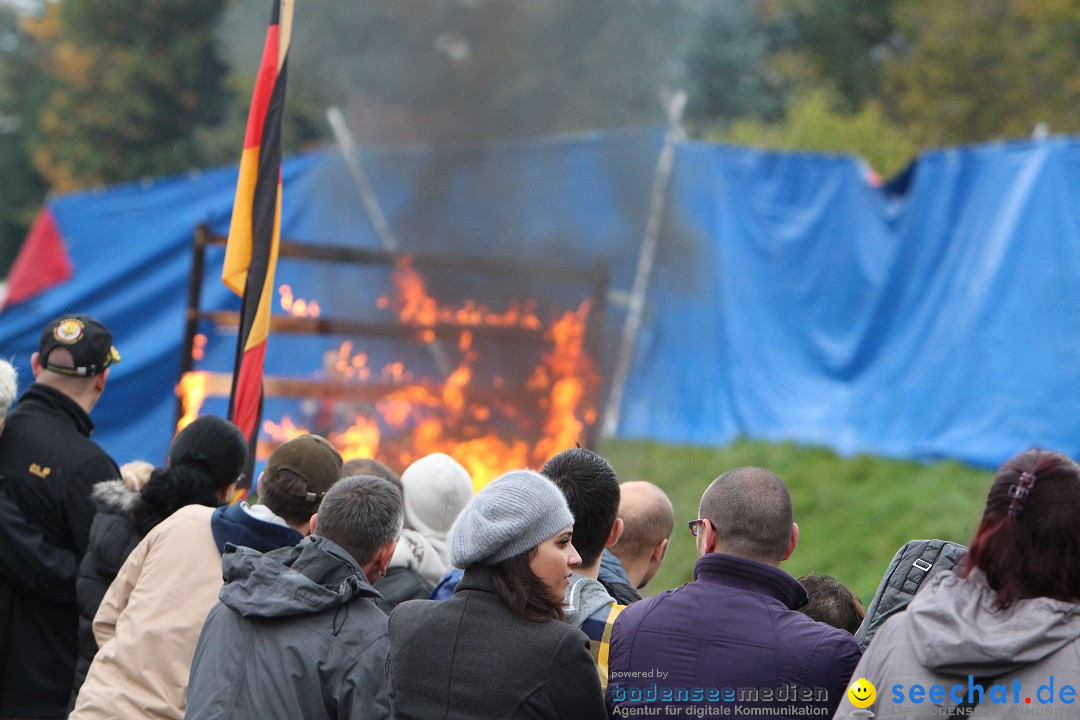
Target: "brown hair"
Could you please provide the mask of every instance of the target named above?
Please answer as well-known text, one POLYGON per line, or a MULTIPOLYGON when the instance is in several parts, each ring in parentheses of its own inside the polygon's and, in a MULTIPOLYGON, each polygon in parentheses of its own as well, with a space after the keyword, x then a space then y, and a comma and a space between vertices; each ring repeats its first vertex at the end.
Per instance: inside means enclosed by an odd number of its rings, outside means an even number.
POLYGON ((259 502, 292 526, 298 526, 309 522, 312 515, 319 510, 320 500, 307 500, 308 482, 302 477, 288 468, 279 469, 273 478, 264 477, 259 487, 259 502))
POLYGON ((564 617, 561 602, 554 602, 549 595, 549 589, 530 567, 530 559, 537 552, 537 548, 529 550, 490 566, 492 573, 496 592, 503 601, 515 615, 532 622, 545 622, 552 619, 563 621, 564 617))
POLYGON ((859 628, 865 615, 865 611, 859 598, 848 588, 831 575, 816 573, 812 573, 799 578, 798 582, 806 589, 808 596, 808 603, 797 609, 812 619, 846 631, 854 635, 859 628))
POLYGON ((999 469, 990 488, 983 516, 967 555, 966 576, 976 567, 984 572, 989 585, 996 593, 996 606, 1006 610, 1018 599, 1026 597, 1046 597, 1067 602, 1080 601, 1080 525, 1077 521, 1077 513, 1080 508, 1080 466, 1068 456, 1055 452, 1032 450, 1013 457, 999 469))

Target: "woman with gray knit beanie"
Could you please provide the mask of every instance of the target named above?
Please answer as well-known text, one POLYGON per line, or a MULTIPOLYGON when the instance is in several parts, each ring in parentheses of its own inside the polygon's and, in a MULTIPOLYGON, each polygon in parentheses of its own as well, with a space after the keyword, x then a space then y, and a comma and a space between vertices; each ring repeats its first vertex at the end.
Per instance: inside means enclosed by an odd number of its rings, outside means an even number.
POLYGON ((586 635, 562 622, 562 602, 568 579, 581 560, 572 544, 573 517, 562 493, 550 480, 531 470, 516 470, 499 477, 475 496, 454 522, 446 539, 450 562, 465 571, 454 595, 446 601, 409 601, 398 606, 389 618, 390 649, 388 666, 391 702, 395 716, 416 719, 498 717, 531 718, 607 718, 603 695, 586 635))

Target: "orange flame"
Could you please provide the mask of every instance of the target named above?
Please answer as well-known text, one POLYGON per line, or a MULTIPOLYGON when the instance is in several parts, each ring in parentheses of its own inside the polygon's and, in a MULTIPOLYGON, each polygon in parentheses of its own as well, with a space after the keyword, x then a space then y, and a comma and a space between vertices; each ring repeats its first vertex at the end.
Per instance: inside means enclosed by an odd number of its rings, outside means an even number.
MULTIPOLYGON (((349 340, 325 354, 321 377, 344 383, 380 383, 392 387, 372 407, 356 408, 349 428, 327 434, 346 460, 355 457, 379 457, 400 471, 414 460, 434 452, 446 452, 470 470, 476 490, 510 469, 541 466, 551 455, 581 442, 584 430, 596 420, 598 410, 589 403, 599 380, 592 359, 585 350, 586 326, 591 304, 586 300, 575 310, 564 312, 542 335, 549 347, 528 375, 525 387, 515 399, 483 401, 482 394, 501 399, 507 391, 505 378, 498 375, 479 388, 473 368, 478 358, 471 331, 461 331, 457 348, 460 360, 441 382, 416 382, 404 363, 397 360, 377 369, 370 367, 368 354, 356 351, 349 340), (504 438, 507 431, 513 435, 543 434, 534 444, 519 437, 504 438)), ((534 300, 510 303, 503 312, 494 312, 486 306, 469 300, 459 306, 441 305, 428 294, 423 278, 407 259, 400 262, 391 275, 396 297, 379 299, 378 307, 394 310, 403 324, 431 328, 423 333, 423 342, 436 342, 436 326, 520 328, 537 331, 543 329, 534 300)), ((178 392, 185 400, 185 418, 194 418, 205 394, 205 379, 200 389, 197 372, 182 379, 178 392)), ((264 421, 262 432, 274 444, 310 431, 286 415, 278 422, 264 421)), ((318 316, 318 304, 295 299, 288 284, 279 288, 284 309, 295 315, 305 312, 311 317, 318 316)))
POLYGON ((183 414, 177 423, 176 432, 180 431, 196 419, 207 394, 207 382, 208 372, 186 372, 181 378, 175 389, 176 394, 182 399, 183 414))
POLYGON ((294 297, 291 285, 283 284, 279 286, 280 304, 281 308, 294 317, 308 317, 315 318, 320 317, 321 309, 317 301, 298 298, 294 297))

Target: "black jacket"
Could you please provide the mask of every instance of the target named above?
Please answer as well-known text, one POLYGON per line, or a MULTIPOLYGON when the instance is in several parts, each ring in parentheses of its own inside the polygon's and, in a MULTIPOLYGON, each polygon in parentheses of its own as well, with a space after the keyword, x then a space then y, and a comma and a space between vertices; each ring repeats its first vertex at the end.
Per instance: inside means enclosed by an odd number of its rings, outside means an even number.
POLYGON ((530 622, 514 615, 495 592, 491 572, 481 565, 467 568, 454 596, 444 601, 410 601, 397 606, 389 618, 390 650, 388 666, 392 710, 399 720, 487 718, 570 718, 582 720, 607 718, 597 668, 590 653, 588 637, 578 629, 553 619, 542 623, 530 622))
MULTIPOLYGON (((116 464, 102 449, 88 438, 94 426, 86 412, 68 396, 50 387, 35 383, 26 391, 7 418, 0 439, 0 476, 7 478, 7 490, 28 523, 37 528, 46 543, 81 558, 87 547, 89 532, 95 510, 90 495, 92 486, 99 481, 120 477, 116 464)), ((0 650, 0 716, 63 717, 69 700, 77 652, 78 615, 73 582, 63 591, 45 596, 26 590, 22 579, 7 574, 6 568, 2 582, 10 591, 10 608, 0 650)))
POLYGON ((129 489, 122 480, 111 480, 96 484, 91 495, 98 508, 91 527, 89 546, 79 566, 76 584, 76 593, 79 612, 79 651, 69 709, 73 709, 75 699, 98 648, 92 628, 94 617, 106 592, 126 559, 143 537, 135 528, 133 513, 136 507, 144 503, 139 492, 129 489))
POLYGON ((390 567, 384 576, 375 583, 375 589, 383 596, 375 600, 376 605, 388 615, 400 603, 411 600, 428 599, 433 591, 434 587, 416 571, 405 567, 390 567))

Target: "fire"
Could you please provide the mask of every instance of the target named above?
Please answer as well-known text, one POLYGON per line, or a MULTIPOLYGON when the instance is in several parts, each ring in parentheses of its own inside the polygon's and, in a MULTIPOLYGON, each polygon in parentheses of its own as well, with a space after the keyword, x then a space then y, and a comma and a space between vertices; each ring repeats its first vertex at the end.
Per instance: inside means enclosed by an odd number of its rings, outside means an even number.
POLYGON ((497 314, 484 305, 468 300, 461 307, 441 306, 427 292, 423 279, 412 266, 411 258, 400 259, 392 275, 392 281, 396 291, 396 299, 392 302, 385 298, 379 298, 379 308, 392 307, 398 312, 399 318, 405 325, 430 326, 443 323, 461 326, 516 327, 535 330, 542 329, 542 324, 536 313, 536 301, 529 300, 522 304, 516 301, 510 303, 506 311, 497 314))
POLYGON ((206 335, 202 333, 196 333, 193 339, 192 358, 196 361, 200 361, 204 359, 206 346, 208 339, 206 335))
POLYGON ((262 425, 262 432, 272 440, 279 444, 293 438, 307 434, 311 434, 310 429, 296 425, 290 417, 286 416, 282 418, 281 423, 275 423, 270 420, 265 420, 262 425))
POLYGON ((377 422, 358 415, 352 426, 340 433, 331 433, 328 438, 339 451, 345 460, 356 458, 373 458, 377 455, 381 434, 377 422))
POLYGON ((294 317, 307 317, 316 318, 320 316, 321 310, 317 301, 298 298, 294 298, 291 286, 283 283, 279 288, 280 302, 281 308, 294 317))
MULTIPOLYGON (((443 378, 417 382, 404 362, 396 360, 379 367, 370 365, 370 357, 348 341, 325 354, 318 378, 337 383, 364 385, 375 383, 388 387, 379 401, 346 406, 338 426, 349 424, 345 430, 323 432, 345 458, 378 457, 399 471, 418 458, 434 452, 446 452, 469 469, 477 490, 510 468, 539 467, 552 455, 582 441, 585 428, 596 421, 597 409, 590 403, 600 379, 585 346, 589 300, 558 317, 541 335, 548 348, 525 376, 525 387, 512 397, 502 374, 486 379, 477 374, 478 351, 471 328, 498 327, 540 332, 544 328, 533 300, 509 303, 501 312, 470 300, 458 305, 441 304, 428 294, 423 278, 406 258, 392 272, 394 298, 380 298, 378 307, 395 313, 402 324, 428 329, 420 336, 424 343, 441 343, 437 352, 450 356, 456 348, 456 366, 450 361, 443 378), (439 326, 457 327, 457 347, 442 333, 435 337, 439 326)), ((286 415, 277 422, 266 420, 261 428, 273 445, 311 430, 286 415)), ((177 389, 185 400, 185 417, 195 418, 206 391, 192 372, 177 389)), ((295 299, 289 285, 280 287, 282 307, 292 314, 319 312, 317 303, 295 299)))
POLYGON ((176 394, 183 399, 183 414, 177 423, 176 432, 180 431, 196 419, 207 394, 207 382, 208 372, 186 372, 181 378, 175 389, 176 394))

